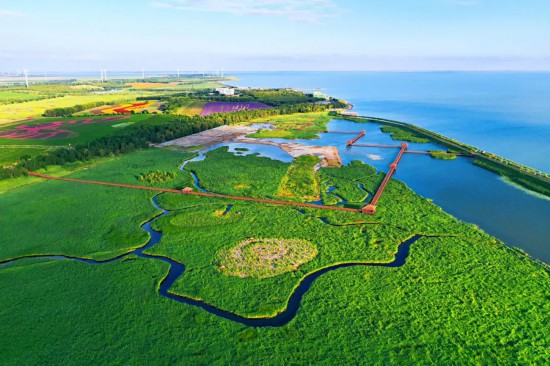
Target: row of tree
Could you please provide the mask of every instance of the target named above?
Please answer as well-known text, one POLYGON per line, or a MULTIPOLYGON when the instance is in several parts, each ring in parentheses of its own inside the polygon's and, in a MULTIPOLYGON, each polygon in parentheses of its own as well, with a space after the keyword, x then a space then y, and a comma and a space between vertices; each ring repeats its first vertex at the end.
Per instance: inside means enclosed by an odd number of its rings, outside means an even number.
POLYGON ((96 157, 114 156, 131 152, 137 149, 147 149, 151 143, 159 143, 175 139, 224 125, 238 124, 255 118, 286 114, 322 111, 335 106, 328 104, 298 104, 277 108, 258 110, 248 110, 230 113, 215 114, 204 117, 197 117, 162 115, 155 115, 148 119, 145 123, 127 127, 115 135, 102 137, 87 143, 78 144, 72 149, 63 148, 49 151, 34 157, 26 157, 18 162, 14 167, 0 168, 0 180, 26 175, 28 171, 35 171, 51 165, 60 165, 80 161, 87 161, 96 157))

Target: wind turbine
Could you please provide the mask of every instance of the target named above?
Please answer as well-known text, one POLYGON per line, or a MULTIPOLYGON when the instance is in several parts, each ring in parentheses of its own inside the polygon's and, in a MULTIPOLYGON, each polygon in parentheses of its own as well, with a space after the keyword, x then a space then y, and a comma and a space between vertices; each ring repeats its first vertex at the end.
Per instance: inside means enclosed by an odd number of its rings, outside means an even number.
POLYGON ((29 88, 28 75, 28 71, 29 70, 25 69, 23 71, 25 78, 25 83, 27 88, 29 88))

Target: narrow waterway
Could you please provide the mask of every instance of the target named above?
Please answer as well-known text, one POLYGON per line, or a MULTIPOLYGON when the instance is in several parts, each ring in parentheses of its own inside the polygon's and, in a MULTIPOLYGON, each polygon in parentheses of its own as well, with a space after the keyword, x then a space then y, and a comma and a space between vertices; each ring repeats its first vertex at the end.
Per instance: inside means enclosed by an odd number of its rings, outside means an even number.
MULTIPOLYGON (((353 262, 333 265, 308 274, 303 278, 290 296, 286 307, 283 311, 272 317, 258 318, 247 318, 216 307, 205 302, 169 292, 169 290, 174 283, 185 271, 184 265, 167 257, 144 253, 148 249, 159 243, 162 238, 162 233, 157 231, 152 228, 153 221, 167 215, 171 212, 159 206, 155 196, 152 200, 153 206, 163 212, 141 226, 141 229, 149 233, 150 237, 146 245, 112 259, 101 261, 70 256, 56 255, 32 255, 1 262, 0 267, 23 259, 34 258, 42 258, 54 260, 71 260, 93 265, 100 265, 114 262, 130 255, 134 255, 145 259, 162 261, 170 265, 167 277, 162 280, 158 291, 160 295, 181 303, 198 307, 216 316, 248 326, 259 327, 276 327, 285 325, 295 317, 300 307, 302 299, 316 279, 326 273, 342 268, 357 266, 386 267, 400 267, 404 265, 409 254, 411 245, 422 237, 417 235, 399 245, 394 261, 387 263, 375 263, 353 262)), ((233 205, 228 205, 226 212, 231 209, 233 205)))

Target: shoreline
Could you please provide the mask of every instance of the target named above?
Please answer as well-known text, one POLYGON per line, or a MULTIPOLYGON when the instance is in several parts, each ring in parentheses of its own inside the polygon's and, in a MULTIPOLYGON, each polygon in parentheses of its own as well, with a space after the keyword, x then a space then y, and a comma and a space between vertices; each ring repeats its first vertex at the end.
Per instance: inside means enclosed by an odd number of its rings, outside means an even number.
POLYGON ((423 128, 410 123, 369 116, 347 115, 336 110, 332 116, 359 123, 378 123, 384 125, 396 126, 413 132, 419 134, 445 146, 454 149, 458 149, 459 153, 471 154, 475 159, 473 164, 500 176, 508 179, 512 182, 532 192, 545 196, 550 197, 550 175, 540 171, 482 150, 475 147, 423 128))

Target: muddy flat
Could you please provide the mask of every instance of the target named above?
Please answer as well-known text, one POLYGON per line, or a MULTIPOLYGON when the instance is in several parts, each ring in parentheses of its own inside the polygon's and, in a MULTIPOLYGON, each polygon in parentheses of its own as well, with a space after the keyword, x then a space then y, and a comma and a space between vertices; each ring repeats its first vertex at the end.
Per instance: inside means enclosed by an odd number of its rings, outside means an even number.
POLYGON ((188 148, 191 147, 206 147, 232 139, 250 134, 255 132, 259 129, 249 126, 238 125, 236 126, 222 126, 188 136, 155 145, 159 147, 175 146, 188 148))

